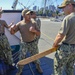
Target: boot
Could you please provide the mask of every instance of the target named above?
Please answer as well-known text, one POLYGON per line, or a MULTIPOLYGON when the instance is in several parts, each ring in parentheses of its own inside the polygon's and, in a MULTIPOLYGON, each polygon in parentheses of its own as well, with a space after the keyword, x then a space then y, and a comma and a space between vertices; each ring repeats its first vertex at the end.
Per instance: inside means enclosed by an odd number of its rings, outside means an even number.
POLYGON ((21 66, 17 65, 18 71, 16 74, 17 75, 22 75, 22 70, 24 66, 21 66))
POLYGON ((16 75, 22 75, 22 73, 16 73, 16 75))
POLYGON ((41 67, 40 68, 40 64, 36 64, 36 68, 39 73, 43 73, 43 71, 41 67))
POLYGON ((9 70, 11 71, 17 69, 17 68, 14 63, 11 65, 9 65, 9 70))

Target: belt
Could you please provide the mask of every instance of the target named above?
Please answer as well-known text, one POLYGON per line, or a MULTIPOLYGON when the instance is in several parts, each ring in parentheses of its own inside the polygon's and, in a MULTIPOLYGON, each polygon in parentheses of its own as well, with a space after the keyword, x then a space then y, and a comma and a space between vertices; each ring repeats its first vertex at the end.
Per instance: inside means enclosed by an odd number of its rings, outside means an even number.
POLYGON ((0 33, 0 36, 4 35, 4 33, 0 33))
POLYGON ((36 39, 35 40, 28 42, 25 43, 32 43, 36 41, 36 39))
POLYGON ((65 45, 75 45, 75 44, 73 44, 63 43, 65 45))

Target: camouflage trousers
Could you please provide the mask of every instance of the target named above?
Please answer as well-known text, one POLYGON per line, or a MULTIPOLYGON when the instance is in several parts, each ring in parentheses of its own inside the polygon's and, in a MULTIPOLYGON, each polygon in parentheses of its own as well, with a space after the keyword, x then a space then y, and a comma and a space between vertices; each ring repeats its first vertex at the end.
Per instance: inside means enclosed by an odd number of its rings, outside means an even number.
POLYGON ((1 35, 0 38, 0 59, 4 61, 6 63, 11 65, 13 62, 12 56, 12 52, 10 51, 12 51, 7 38, 6 35, 1 35))
MULTIPOLYGON (((19 59, 21 60, 27 58, 26 53, 29 52, 30 52, 30 56, 32 56, 39 53, 38 46, 37 45, 37 41, 32 41, 34 42, 25 43, 27 42, 21 43, 20 48, 20 55, 19 59)), ((24 66, 21 66, 17 65, 17 66, 19 70, 18 72, 21 73, 24 66)), ((41 61, 37 60, 33 62, 36 64, 36 63, 40 64, 40 62, 41 61)), ((18 73, 18 75, 19 75, 19 74, 18 73)))
POLYGON ((62 44, 56 52, 55 54, 54 63, 54 75, 74 75, 74 68, 75 54, 75 45, 62 44))

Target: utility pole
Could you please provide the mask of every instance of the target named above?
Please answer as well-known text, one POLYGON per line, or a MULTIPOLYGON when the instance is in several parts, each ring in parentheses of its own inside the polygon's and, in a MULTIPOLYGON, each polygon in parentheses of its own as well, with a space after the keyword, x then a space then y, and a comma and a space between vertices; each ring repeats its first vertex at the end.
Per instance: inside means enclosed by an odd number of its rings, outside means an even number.
POLYGON ((46 12, 46 4, 47 0, 44 0, 44 5, 43 14, 47 13, 46 12))

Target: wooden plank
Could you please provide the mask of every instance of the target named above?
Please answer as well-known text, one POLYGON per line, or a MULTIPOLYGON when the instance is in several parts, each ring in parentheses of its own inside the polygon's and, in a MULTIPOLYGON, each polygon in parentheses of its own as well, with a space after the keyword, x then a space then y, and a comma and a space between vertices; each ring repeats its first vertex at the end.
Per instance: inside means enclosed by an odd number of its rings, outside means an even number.
POLYGON ((58 47, 53 47, 55 48, 52 48, 43 52, 40 53, 32 56, 19 61, 17 64, 20 65, 25 65, 31 62, 43 57, 57 50, 58 47))

